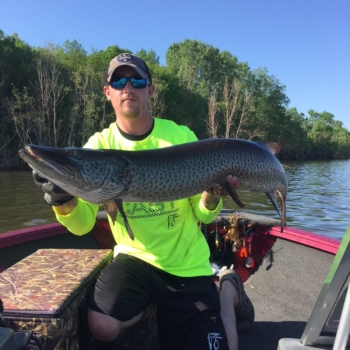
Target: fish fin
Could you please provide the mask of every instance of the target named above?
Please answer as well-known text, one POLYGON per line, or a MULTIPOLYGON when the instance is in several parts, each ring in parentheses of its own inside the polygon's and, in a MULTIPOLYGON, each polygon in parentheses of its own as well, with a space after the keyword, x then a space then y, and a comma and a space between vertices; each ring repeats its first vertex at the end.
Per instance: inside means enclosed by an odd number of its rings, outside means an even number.
POLYGON ((124 221, 124 223, 128 233, 131 240, 134 240, 134 235, 129 224, 125 213, 122 204, 123 202, 121 198, 118 198, 114 200, 117 207, 124 221))
POLYGON ((240 200, 235 189, 231 187, 229 183, 227 181, 221 185, 226 191, 235 203, 242 208, 246 207, 245 206, 240 200))
POLYGON ((265 192, 265 193, 270 200, 276 210, 280 217, 281 215, 277 204, 276 197, 276 191, 272 191, 270 192, 265 192))
POLYGON ((286 224, 286 208, 285 197, 281 191, 277 190, 276 191, 280 199, 281 203, 281 209, 282 213, 281 218, 281 232, 283 232, 285 224, 286 224))
POLYGON ((275 155, 279 153, 281 149, 281 144, 278 142, 257 142, 257 143, 266 148, 273 154, 275 155))
POLYGON ((103 204, 104 208, 111 219, 113 224, 115 223, 118 210, 117 206, 115 202, 116 201, 110 201, 106 203, 103 204))

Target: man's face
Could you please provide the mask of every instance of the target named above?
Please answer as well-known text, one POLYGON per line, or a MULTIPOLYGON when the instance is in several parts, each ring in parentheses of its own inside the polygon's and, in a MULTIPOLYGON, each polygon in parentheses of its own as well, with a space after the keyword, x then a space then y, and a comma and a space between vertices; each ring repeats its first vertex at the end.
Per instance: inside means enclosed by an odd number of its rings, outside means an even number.
MULTIPOLYGON (((104 86, 104 91, 108 100, 111 101, 113 107, 117 115, 118 116, 128 118, 136 118, 144 113, 148 113, 148 102, 149 98, 153 95, 154 91, 154 86, 148 86, 148 84, 145 88, 137 89, 133 88, 129 80, 126 85, 123 89, 113 89, 110 85, 104 86)), ((127 77, 141 78, 137 72, 131 67, 126 66, 122 66, 117 69, 113 74, 111 81, 118 80, 123 77, 129 78, 127 77)))

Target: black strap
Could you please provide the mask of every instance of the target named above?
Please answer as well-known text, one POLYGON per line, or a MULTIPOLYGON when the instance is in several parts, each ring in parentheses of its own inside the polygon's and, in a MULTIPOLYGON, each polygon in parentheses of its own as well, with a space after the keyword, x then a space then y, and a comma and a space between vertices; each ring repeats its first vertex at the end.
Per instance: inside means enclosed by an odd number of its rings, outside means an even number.
POLYGON ((3 318, 2 314, 4 310, 4 308, 2 300, 0 298, 0 327, 6 327, 5 322, 3 318))

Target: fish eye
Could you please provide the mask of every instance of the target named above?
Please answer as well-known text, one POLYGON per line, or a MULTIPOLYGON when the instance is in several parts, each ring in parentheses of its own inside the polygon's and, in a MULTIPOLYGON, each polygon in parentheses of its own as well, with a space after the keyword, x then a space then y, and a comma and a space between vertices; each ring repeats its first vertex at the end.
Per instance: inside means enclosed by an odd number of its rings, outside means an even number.
POLYGON ((74 157, 79 160, 83 159, 84 157, 83 152, 79 151, 75 151, 74 153, 74 157))

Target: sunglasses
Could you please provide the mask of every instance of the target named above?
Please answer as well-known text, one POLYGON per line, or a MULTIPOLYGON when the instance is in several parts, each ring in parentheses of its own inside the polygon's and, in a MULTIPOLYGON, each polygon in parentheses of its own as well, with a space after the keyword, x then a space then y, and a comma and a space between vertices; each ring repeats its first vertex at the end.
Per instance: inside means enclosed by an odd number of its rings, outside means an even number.
POLYGON ((146 78, 145 78, 124 77, 123 77, 118 80, 117 80, 110 82, 110 86, 114 89, 121 89, 125 88, 127 81, 129 81, 134 89, 140 89, 145 88, 148 84, 148 82, 146 78))

